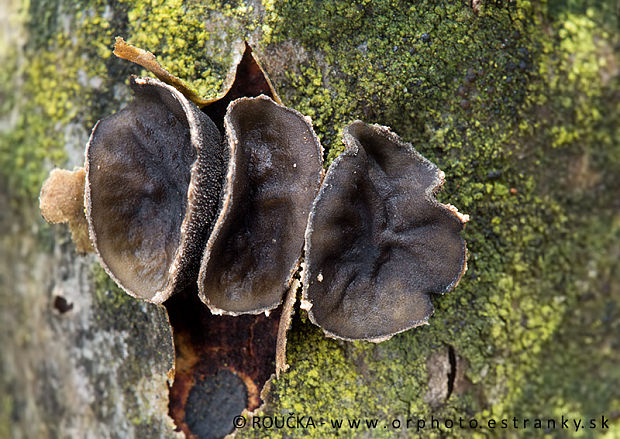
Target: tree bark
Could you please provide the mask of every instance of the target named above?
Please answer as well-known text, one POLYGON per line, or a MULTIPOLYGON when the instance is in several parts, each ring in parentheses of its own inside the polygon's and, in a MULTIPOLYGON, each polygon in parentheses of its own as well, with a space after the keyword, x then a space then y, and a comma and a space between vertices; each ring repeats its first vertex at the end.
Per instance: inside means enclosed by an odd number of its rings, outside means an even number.
MULTIPOLYGON (((332 420, 345 420, 339 434, 349 437, 470 436, 472 418, 490 435, 519 435, 527 419, 559 419, 563 415, 597 421, 584 435, 593 437, 620 426, 620 350, 619 225, 620 121, 619 37, 611 1, 594 8, 514 2, 325 2, 188 2, 170 3, 85 0, 50 2, 32 0, 26 8, 11 0, 0 5, 0 83, 0 437, 151 438, 183 437, 171 416, 185 416, 185 434, 211 438, 233 430, 233 419, 188 421, 189 408, 174 410, 175 333, 203 334, 201 341, 176 346, 178 363, 182 348, 211 353, 211 338, 239 332, 239 353, 249 337, 277 334, 277 323, 216 320, 179 308, 152 305, 127 296, 109 279, 92 254, 78 254, 64 225, 47 226, 40 216, 36 196, 49 169, 83 166, 83 150, 93 123, 128 103, 127 75, 141 73, 139 67, 111 56, 114 35, 156 53, 163 65, 206 97, 217 93, 245 38, 251 43, 285 103, 311 117, 330 161, 343 148, 338 132, 354 119, 388 125, 444 170, 447 184, 440 198, 473 217, 464 235, 468 242, 469 269, 460 285, 451 294, 433 299, 435 313, 428 327, 416 328, 380 344, 327 339, 297 306, 288 342, 290 368, 266 387, 257 424, 246 412, 247 424, 239 436, 276 437, 331 437, 336 430, 332 420), (346 426, 350 419, 378 419, 379 428, 346 426), (508 429, 491 428, 489 421, 511 420, 508 429), (467 426, 450 428, 445 421, 462 417, 467 426), (284 428, 267 427, 265 419, 286 422, 284 428)), ((244 357, 208 360, 231 371, 244 357)), ((217 373, 199 361, 200 379, 217 373)), ((176 364, 177 378, 184 376, 184 364, 176 364)), ((179 390, 185 404, 190 389, 179 390)), ((191 410, 211 407, 207 400, 191 410)))

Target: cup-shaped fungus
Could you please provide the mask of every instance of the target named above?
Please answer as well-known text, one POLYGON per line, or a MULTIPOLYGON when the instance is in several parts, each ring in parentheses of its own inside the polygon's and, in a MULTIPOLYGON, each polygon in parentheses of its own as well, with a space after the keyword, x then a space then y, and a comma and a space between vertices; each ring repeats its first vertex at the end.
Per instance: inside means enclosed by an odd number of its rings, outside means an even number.
POLYGON ((225 162, 220 133, 210 119, 173 87, 151 78, 132 78, 130 83, 136 97, 129 105, 117 113, 99 121, 93 130, 86 151, 86 207, 91 239, 103 265, 110 276, 131 295, 160 304, 173 293, 196 279, 203 250, 212 228, 217 209, 225 162))
POLYGON ((223 188, 222 205, 216 225, 206 247, 198 283, 201 298, 213 312, 229 314, 258 313, 272 309, 279 305, 297 270, 304 244, 304 235, 311 206, 318 191, 322 176, 322 149, 309 120, 296 111, 278 104, 266 96, 254 98, 241 98, 230 104, 224 122, 229 150, 229 165, 223 188))
POLYGON ((313 206, 306 235, 303 305, 309 312, 309 318, 329 335, 348 340, 382 341, 398 333, 427 322, 434 309, 429 294, 448 292, 456 286, 466 268, 466 244, 459 234, 467 218, 461 215, 451 206, 439 203, 434 196, 443 184, 444 175, 438 168, 388 129, 377 125, 368 125, 356 120, 344 130, 345 151, 331 165, 313 206))
POLYGON ((129 45, 117 37, 115 55, 146 67, 160 79, 131 78, 135 100, 121 111, 96 123, 86 149, 85 219, 80 198, 85 171, 53 172, 41 192, 41 209, 48 222, 69 222, 76 238, 84 237, 86 219, 92 243, 109 275, 131 295, 159 304, 183 289, 192 294, 197 284, 199 296, 214 314, 256 314, 276 308, 289 289, 278 340, 280 370, 283 364, 283 346, 297 287, 291 286, 305 245, 302 307, 308 310, 310 319, 329 335, 348 340, 382 341, 410 328, 426 323, 433 311, 430 294, 452 291, 466 270, 466 246, 459 234, 468 218, 452 206, 439 203, 434 196, 443 184, 444 174, 387 128, 356 121, 344 130, 345 151, 332 164, 322 185, 322 148, 307 117, 282 105, 272 85, 247 43, 240 60, 227 79, 224 92, 215 98, 202 99, 179 79, 167 72, 151 53, 129 45))

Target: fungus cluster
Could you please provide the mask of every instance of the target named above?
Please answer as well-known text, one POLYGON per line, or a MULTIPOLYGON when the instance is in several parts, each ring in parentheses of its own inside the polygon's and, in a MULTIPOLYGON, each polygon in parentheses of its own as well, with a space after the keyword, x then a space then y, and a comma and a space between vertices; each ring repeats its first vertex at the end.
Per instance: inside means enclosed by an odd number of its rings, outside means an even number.
POLYGON ((177 90, 155 79, 145 78, 131 78, 130 84, 136 98, 121 111, 98 122, 94 128, 86 149, 86 210, 91 239, 103 265, 112 278, 129 294, 156 303, 161 303, 196 277, 205 243, 213 226, 222 182, 222 169, 225 163, 224 152, 220 134, 211 119, 183 97, 177 90))
POLYGON ((308 118, 283 105, 248 47, 226 92, 216 99, 201 99, 160 66, 151 54, 117 40, 116 54, 148 68, 160 79, 131 77, 130 85, 136 97, 125 109, 96 123, 86 149, 85 170, 50 177, 40 194, 43 217, 54 222, 68 221, 83 230, 87 221, 90 240, 106 271, 129 295, 161 304, 174 294, 196 285, 200 300, 215 314, 239 315, 267 312, 281 305, 284 293, 291 287, 304 253, 302 306, 327 335, 348 340, 382 341, 399 332, 427 322, 433 310, 429 294, 448 292, 456 286, 466 267, 466 244, 459 234, 467 218, 434 198, 444 179, 442 172, 387 128, 356 121, 344 129, 345 152, 336 159, 323 179, 323 150, 308 118), (86 219, 80 215, 85 205, 86 219))

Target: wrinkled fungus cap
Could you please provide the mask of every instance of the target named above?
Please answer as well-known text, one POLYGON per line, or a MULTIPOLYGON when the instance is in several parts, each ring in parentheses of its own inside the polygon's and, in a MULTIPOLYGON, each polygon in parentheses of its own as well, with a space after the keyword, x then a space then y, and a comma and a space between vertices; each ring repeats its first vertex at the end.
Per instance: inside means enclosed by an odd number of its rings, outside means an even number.
POLYGON ((344 130, 345 151, 331 165, 313 207, 306 235, 303 305, 309 312, 309 318, 330 336, 350 340, 384 341, 395 334, 425 323, 433 312, 429 294, 448 292, 456 286, 466 268, 466 249, 464 240, 458 235, 468 217, 459 214, 454 207, 440 203, 433 197, 443 184, 444 175, 437 167, 418 153, 412 145, 404 142, 387 128, 355 121, 344 130))
POLYGON ((303 247, 304 235, 311 206, 319 187, 322 176, 322 149, 309 120, 296 111, 278 104, 266 96, 254 98, 241 98, 230 104, 225 120, 225 126, 230 158, 222 196, 222 205, 216 225, 206 247, 198 283, 201 298, 213 312, 233 315, 266 311, 279 305, 297 270, 303 247))
POLYGON ((131 295, 157 303, 164 302, 173 292, 196 280, 201 255, 211 230, 217 208, 225 162, 218 130, 210 119, 173 87, 151 78, 131 78, 131 86, 136 98, 121 111, 98 122, 93 131, 86 150, 86 205, 91 239, 104 267, 111 277, 131 295))

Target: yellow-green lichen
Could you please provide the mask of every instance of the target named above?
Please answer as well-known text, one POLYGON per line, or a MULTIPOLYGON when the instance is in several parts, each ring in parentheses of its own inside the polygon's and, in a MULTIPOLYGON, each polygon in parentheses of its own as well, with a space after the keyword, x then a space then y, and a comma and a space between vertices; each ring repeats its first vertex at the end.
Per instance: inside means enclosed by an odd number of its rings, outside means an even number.
POLYGON ((235 48, 253 31, 252 6, 242 1, 214 1, 208 2, 175 0, 164 2, 138 1, 123 1, 128 7, 127 17, 129 21, 128 42, 139 47, 147 48, 158 56, 159 62, 173 74, 189 82, 199 95, 207 97, 217 94, 231 66, 235 48))
POLYGON ((39 192, 41 184, 51 167, 64 165, 67 159, 67 153, 64 147, 72 124, 86 130, 94 121, 89 111, 96 93, 93 83, 104 82, 107 75, 104 62, 110 52, 101 50, 111 39, 108 22, 103 18, 103 6, 81 7, 62 3, 52 10, 45 5, 33 1, 30 5, 30 13, 26 28, 28 43, 23 54, 23 64, 17 74, 22 77, 16 82, 23 85, 11 91, 19 116, 14 126, 7 132, 0 134, 0 178, 9 188, 16 205, 21 202, 32 200, 39 192), (42 22, 51 27, 42 29, 42 22))

